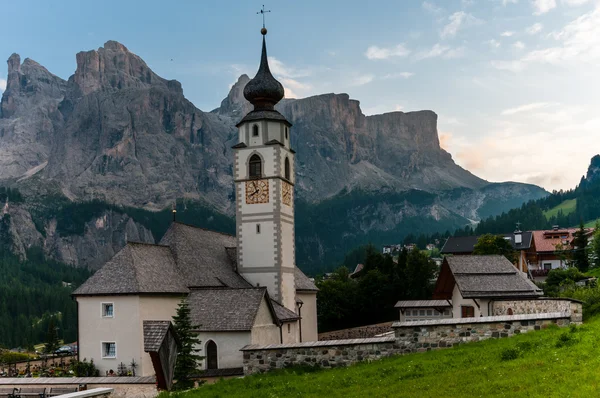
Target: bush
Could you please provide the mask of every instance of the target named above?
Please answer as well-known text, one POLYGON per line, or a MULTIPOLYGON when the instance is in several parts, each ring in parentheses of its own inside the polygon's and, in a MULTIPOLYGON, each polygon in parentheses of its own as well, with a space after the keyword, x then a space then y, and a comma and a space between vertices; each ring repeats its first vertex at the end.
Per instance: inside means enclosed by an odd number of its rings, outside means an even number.
POLYGON ((502 350, 501 355, 500 357, 502 361, 507 361, 516 359, 520 356, 520 352, 519 348, 515 347, 510 347, 502 350))
POLYGON ((7 351, 1 351, 0 349, 0 364, 7 364, 11 363, 27 361, 30 357, 28 354, 24 353, 15 352, 7 351))
POLYGON ((99 377, 99 370, 94 366, 93 358, 89 363, 84 357, 84 361, 74 361, 71 366, 71 369, 74 373, 76 377, 99 377))
POLYGON ((569 346, 570 346, 578 342, 578 340, 574 337, 572 333, 565 332, 560 335, 555 345, 558 348, 569 346))

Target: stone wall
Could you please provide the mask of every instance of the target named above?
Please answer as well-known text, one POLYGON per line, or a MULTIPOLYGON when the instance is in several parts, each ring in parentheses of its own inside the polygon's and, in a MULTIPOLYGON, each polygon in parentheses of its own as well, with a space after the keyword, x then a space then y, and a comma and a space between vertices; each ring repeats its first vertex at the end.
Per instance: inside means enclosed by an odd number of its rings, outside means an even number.
POLYGON ((152 398, 158 396, 158 391, 155 383, 123 383, 97 382, 91 379, 107 379, 105 378, 89 378, 0 378, 0 388, 16 388, 45 387, 47 394, 51 388, 71 387, 78 387, 83 384, 89 390, 101 388, 108 388, 112 390, 109 398, 152 398))
POLYGON ((397 323, 393 325, 395 332, 397 344, 401 353, 420 352, 443 348, 449 348, 459 344, 495 338, 504 338, 527 332, 546 328, 550 325, 555 324, 562 327, 570 324, 569 314, 561 313, 547 313, 545 314, 526 314, 520 315, 449 319, 430 321, 408 322, 397 323))
POLYGON ((562 299, 542 298, 544 299, 524 300, 512 300, 494 301, 492 304, 492 314, 497 316, 504 315, 508 315, 511 309, 513 315, 522 314, 534 314, 559 312, 563 313, 570 314, 571 322, 582 323, 582 302, 570 299, 562 299))
POLYGON ((393 322, 387 322, 385 323, 377 324, 333 331, 318 334, 318 341, 329 340, 355 339, 362 338, 371 338, 384 333, 391 332, 392 330, 391 326, 393 322))
POLYGON ((317 366, 324 368, 331 368, 347 366, 362 361, 374 360, 400 353, 394 337, 385 337, 381 338, 374 338, 324 341, 290 344, 282 344, 266 346, 258 346, 252 345, 242 348, 244 359, 244 374, 262 373, 270 370, 302 365, 317 366))

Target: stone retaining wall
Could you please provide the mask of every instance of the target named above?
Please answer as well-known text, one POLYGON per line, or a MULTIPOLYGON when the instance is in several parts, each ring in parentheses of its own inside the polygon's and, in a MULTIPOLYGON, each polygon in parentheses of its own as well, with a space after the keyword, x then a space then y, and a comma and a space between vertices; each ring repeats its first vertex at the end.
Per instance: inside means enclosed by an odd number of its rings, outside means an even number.
POLYGON ((571 322, 579 323, 582 322, 582 303, 576 300, 568 299, 554 299, 548 298, 546 299, 522 300, 512 300, 494 301, 492 305, 492 315, 509 315, 509 308, 513 314, 534 314, 560 312, 571 314, 571 322))
POLYGON ((393 322, 387 322, 385 323, 377 324, 333 331, 318 334, 318 341, 331 340, 352 339, 367 338, 371 338, 384 333, 391 332, 392 330, 391 326, 393 322))
POLYGON ((348 340, 335 340, 290 344, 284 344, 265 346, 250 345, 243 348, 244 366, 244 374, 262 373, 270 370, 302 365, 313 366, 319 366, 323 368, 331 368, 347 366, 362 361, 368 361, 390 356, 399 353, 399 347, 395 344, 395 337, 386 337, 382 338, 372 338, 348 340))
POLYGON ((558 313, 548 313, 546 314, 532 314, 470 318, 448 319, 432 321, 404 322, 394 324, 396 343, 399 347, 400 352, 404 353, 428 351, 434 349, 449 348, 459 344, 495 338, 505 338, 530 331, 543 329, 554 323, 560 327, 570 325, 570 314, 558 313))

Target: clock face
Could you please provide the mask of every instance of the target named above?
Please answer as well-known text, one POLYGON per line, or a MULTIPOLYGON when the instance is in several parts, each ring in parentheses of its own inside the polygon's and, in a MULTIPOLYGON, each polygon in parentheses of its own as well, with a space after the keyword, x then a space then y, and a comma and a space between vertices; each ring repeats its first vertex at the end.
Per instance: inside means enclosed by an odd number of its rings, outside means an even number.
POLYGON ((269 189, 268 180, 252 180, 246 182, 246 204, 269 203, 269 189))
POLYGON ((282 198, 283 204, 288 205, 286 206, 291 206, 292 201, 293 199, 292 194, 293 196, 293 190, 292 185, 284 181, 283 183, 282 181, 282 198))

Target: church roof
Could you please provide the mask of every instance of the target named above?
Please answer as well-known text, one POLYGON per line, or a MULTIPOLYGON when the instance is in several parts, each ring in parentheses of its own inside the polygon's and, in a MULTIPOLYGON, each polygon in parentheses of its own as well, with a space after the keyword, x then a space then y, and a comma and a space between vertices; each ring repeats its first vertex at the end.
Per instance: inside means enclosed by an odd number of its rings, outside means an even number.
POLYGON ((171 247, 178 271, 180 272, 188 287, 215 287, 248 288, 252 286, 235 271, 231 258, 231 248, 236 246, 236 240, 234 236, 174 222, 164 235, 160 243, 171 247))
POLYGON ((281 322, 294 321, 300 319, 299 315, 293 312, 277 302, 271 299, 271 302, 277 317, 281 322))
POLYGON ((178 294, 190 292, 177 269, 170 248, 166 246, 130 242, 72 294, 77 295, 91 295, 149 293, 178 294))
MULTIPOLYGON (((236 238, 234 236, 174 222, 164 235, 159 245, 130 242, 72 294, 75 295, 156 294, 184 294, 195 288, 232 288, 245 289, 252 288, 252 285, 236 272, 237 264, 236 238)), ((317 286, 296 266, 295 273, 296 291, 318 291, 317 286)))
POLYGON ((252 329, 261 303, 266 294, 266 288, 233 289, 196 289, 192 290, 188 298, 192 323, 197 331, 247 331, 252 329))
POLYGON ((248 82, 244 88, 243 93, 245 98, 254 105, 255 110, 272 109, 284 96, 284 89, 281 83, 275 79, 271 73, 268 63, 265 35, 266 35, 266 29, 263 29, 263 34, 261 60, 259 68, 255 77, 248 82))
POLYGON ((318 289, 312 280, 307 277, 297 266, 295 269, 295 285, 297 291, 318 291, 318 289))

